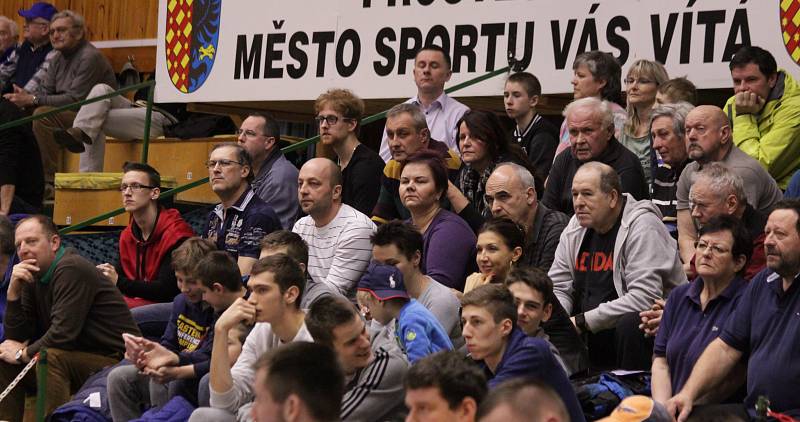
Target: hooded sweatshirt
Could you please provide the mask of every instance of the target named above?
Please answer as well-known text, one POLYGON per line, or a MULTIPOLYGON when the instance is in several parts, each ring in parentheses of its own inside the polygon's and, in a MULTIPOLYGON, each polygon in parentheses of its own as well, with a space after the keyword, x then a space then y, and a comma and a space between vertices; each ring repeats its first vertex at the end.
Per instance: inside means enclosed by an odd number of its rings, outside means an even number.
POLYGON ((761 112, 757 114, 745 114, 737 115, 735 109, 735 96, 730 98, 725 105, 725 109, 733 125, 733 143, 747 154, 758 161, 777 182, 780 188, 785 190, 792 176, 800 167, 800 85, 786 70, 779 70, 775 87, 771 91, 761 112))
MULTIPOLYGON (((655 300, 666 297, 673 287, 687 282, 679 256, 676 242, 670 235, 661 221, 662 217, 657 207, 648 200, 636 201, 630 194, 624 193, 626 199, 621 222, 614 245, 613 280, 618 298, 601 304, 594 309, 584 313, 586 324, 592 332, 613 328, 620 317, 628 312, 639 312, 650 308, 655 300)), ((574 215, 561 235, 554 262, 548 274, 553 282, 555 294, 569 315, 573 315, 574 296, 575 265, 580 247, 587 230, 579 224, 574 215)))
POLYGON ((170 302, 178 292, 174 272, 171 267, 171 253, 186 239, 195 235, 193 230, 182 218, 177 210, 161 208, 157 216, 155 228, 147 240, 143 240, 140 228, 133 219, 120 236, 119 246, 120 250, 120 266, 118 286, 125 296, 126 302, 130 308, 158 302, 170 302))

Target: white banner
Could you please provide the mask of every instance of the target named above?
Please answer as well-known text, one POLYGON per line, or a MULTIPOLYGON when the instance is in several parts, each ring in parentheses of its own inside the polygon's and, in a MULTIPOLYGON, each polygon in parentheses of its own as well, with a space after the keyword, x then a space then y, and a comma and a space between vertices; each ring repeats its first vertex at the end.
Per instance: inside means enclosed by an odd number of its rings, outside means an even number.
MULTIPOLYGON (((578 52, 596 49, 612 52, 623 65, 623 78, 629 64, 640 57, 665 63, 671 77, 686 76, 700 88, 731 87, 727 62, 740 45, 758 45, 772 52, 781 67, 796 75, 800 72, 797 27, 800 23, 799 0, 601 0, 256 0, 160 0, 156 101, 165 102, 311 100, 330 87, 348 88, 363 98, 406 98, 416 93, 412 75, 413 52, 425 43, 441 44, 453 58, 453 74, 450 85, 468 80, 508 65, 508 50, 541 80, 544 93, 571 93, 572 63, 578 52)), ((457 92, 455 96, 500 96, 504 78, 499 76, 457 92)))

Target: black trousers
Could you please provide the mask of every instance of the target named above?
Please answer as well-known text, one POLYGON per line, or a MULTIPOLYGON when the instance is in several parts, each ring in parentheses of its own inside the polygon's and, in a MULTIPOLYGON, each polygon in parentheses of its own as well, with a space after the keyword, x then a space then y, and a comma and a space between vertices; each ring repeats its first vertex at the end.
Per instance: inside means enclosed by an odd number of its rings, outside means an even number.
POLYGON ((650 370, 651 366, 654 342, 653 337, 645 337, 643 332, 638 328, 640 321, 639 313, 633 312, 624 315, 618 320, 614 328, 593 333, 586 334, 586 340, 589 351, 590 371, 594 372, 614 369, 637 370, 650 370))

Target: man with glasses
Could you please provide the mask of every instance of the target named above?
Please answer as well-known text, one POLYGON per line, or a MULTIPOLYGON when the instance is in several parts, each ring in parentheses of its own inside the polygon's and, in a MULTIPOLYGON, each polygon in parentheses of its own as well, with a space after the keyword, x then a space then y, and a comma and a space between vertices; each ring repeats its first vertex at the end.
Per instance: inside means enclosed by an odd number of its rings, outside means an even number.
POLYGON ((156 303, 172 302, 173 298, 178 294, 177 281, 172 265, 172 252, 188 238, 194 236, 193 230, 181 217, 177 210, 160 207, 158 201, 161 191, 160 182, 162 177, 154 168, 146 164, 127 162, 123 167, 123 175, 120 187, 123 205, 126 211, 130 213, 130 223, 121 233, 119 242, 120 260, 116 266, 106 263, 97 266, 105 277, 115 284, 124 295, 126 302, 130 308, 156 303))
POLYGON ((251 186, 255 193, 274 210, 279 217, 283 228, 289 231, 298 216, 299 204, 297 198, 297 185, 298 169, 285 158, 279 147, 280 137, 280 130, 277 120, 269 114, 258 112, 249 115, 242 123, 237 132, 239 144, 247 151, 252 160, 254 179, 251 186))
POLYGON ((53 50, 50 41, 50 20, 57 11, 53 5, 45 2, 37 2, 32 5, 30 9, 20 9, 18 14, 26 20, 23 29, 24 42, 14 49, 5 61, 0 60, 0 88, 4 94, 14 92, 15 85, 29 92, 34 91, 41 82, 49 66, 49 62, 56 54, 53 50))
MULTIPOLYGON (((57 107, 84 100, 93 86, 103 82, 112 87, 117 87, 117 81, 110 63, 86 38, 85 22, 83 16, 69 10, 64 10, 53 15, 50 26, 50 35, 52 46, 59 53, 52 58, 41 84, 30 92, 22 88, 15 88, 14 93, 4 94, 6 98, 21 108, 36 107, 34 114, 39 114, 57 107)), ((76 111, 64 111, 33 122, 33 130, 38 142, 43 164, 46 184, 52 186, 60 160, 61 150, 54 137, 54 132, 58 129, 65 129, 71 126, 76 116, 76 111)))
POLYGON ((758 162, 734 145, 729 121, 723 110, 716 106, 704 105, 695 108, 686 115, 685 124, 688 158, 695 161, 688 164, 680 175, 676 194, 677 204, 678 236, 681 256, 684 264, 689 263, 694 255, 694 243, 697 238, 697 231, 692 219, 689 194, 690 188, 694 180, 694 175, 710 162, 719 162, 742 179, 746 202, 758 211, 767 214, 782 197, 782 193, 774 180, 758 162))
POLYGON ((242 275, 248 275, 252 266, 258 259, 260 252, 260 241, 266 235, 281 228, 280 220, 271 207, 255 194, 249 183, 254 179, 251 159, 244 147, 237 143, 224 143, 214 146, 206 163, 208 169, 211 188, 221 201, 209 214, 202 236, 214 242, 219 250, 226 251, 236 260, 242 275))
POLYGON ((661 216, 656 206, 649 200, 635 200, 630 194, 622 193, 620 178, 611 166, 597 162, 588 162, 579 168, 571 184, 575 213, 561 236, 553 264, 548 273, 553 282, 555 295, 572 320, 575 328, 585 339, 589 351, 590 371, 617 368, 636 370, 650 369, 653 344, 652 339, 645 339, 638 327, 640 321, 639 312, 649 309, 657 299, 663 299, 673 287, 686 282, 675 242, 661 222, 661 216))
POLYGON ((359 142, 358 138, 361 126, 360 121, 364 111, 364 102, 350 91, 343 89, 331 89, 318 97, 315 103, 316 120, 319 125, 320 141, 334 150, 342 173, 342 203, 349 205, 364 214, 371 215, 379 196, 381 186, 380 177, 383 171, 384 163, 374 151, 359 142))

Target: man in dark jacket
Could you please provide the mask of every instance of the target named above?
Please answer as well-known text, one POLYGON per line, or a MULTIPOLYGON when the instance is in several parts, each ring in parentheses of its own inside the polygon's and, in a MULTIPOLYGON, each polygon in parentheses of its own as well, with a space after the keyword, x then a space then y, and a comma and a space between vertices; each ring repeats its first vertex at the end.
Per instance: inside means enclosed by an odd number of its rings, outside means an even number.
POLYGON ((549 207, 560 211, 570 216, 574 214, 572 199, 572 180, 578 169, 586 162, 597 161, 611 166, 619 175, 622 181, 622 192, 631 194, 636 200, 649 199, 648 187, 641 164, 636 155, 623 146, 614 136, 615 131, 613 113, 608 103, 593 97, 587 97, 572 102, 565 108, 564 113, 569 133, 570 149, 563 151, 557 156, 550 172, 542 202, 549 207))
POLYGON ((573 422, 585 421, 580 405, 564 371, 550 350, 549 344, 544 339, 527 336, 516 324, 517 313, 512 294, 505 286, 498 284, 488 284, 476 288, 465 294, 462 299, 462 324, 467 350, 471 358, 478 361, 487 376, 489 388, 493 388, 504 381, 521 377, 535 377, 545 382, 555 390, 566 406, 573 422))
MULTIPOLYGON (((54 225, 48 217, 36 215, 20 221, 16 229, 15 243, 21 262, 14 266, 8 289, 8 298, 5 326, 7 338, 0 346, 0 385, 7 385, 40 350, 47 347, 47 391, 45 410, 47 414, 70 399, 72 386, 82 385, 91 374, 106 366, 115 364, 121 359, 124 351, 122 333, 140 334, 118 289, 98 272, 91 263, 73 251, 65 249, 54 225)), ((15 389, 0 404, 0 420, 22 420, 25 393, 36 391, 36 371, 30 371, 22 381, 22 386, 15 389)))

